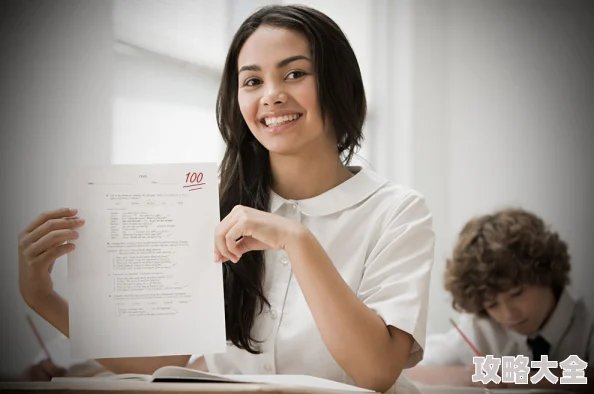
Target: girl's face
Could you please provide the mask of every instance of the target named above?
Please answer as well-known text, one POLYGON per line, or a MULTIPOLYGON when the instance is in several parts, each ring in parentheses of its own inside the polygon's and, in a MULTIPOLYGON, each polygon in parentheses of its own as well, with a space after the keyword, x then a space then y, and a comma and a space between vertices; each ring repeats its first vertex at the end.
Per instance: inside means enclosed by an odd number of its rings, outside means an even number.
POLYGON ((323 146, 336 148, 336 141, 330 130, 325 130, 318 101, 315 69, 308 40, 301 34, 287 29, 265 26, 261 26, 247 39, 238 56, 238 102, 243 117, 254 136, 271 154, 291 155, 318 149, 323 146))
POLYGON ((556 301, 552 289, 548 287, 533 285, 524 285, 496 295, 495 297, 486 300, 483 305, 491 318, 501 325, 524 335, 531 335, 538 332, 552 312, 556 304, 556 301))

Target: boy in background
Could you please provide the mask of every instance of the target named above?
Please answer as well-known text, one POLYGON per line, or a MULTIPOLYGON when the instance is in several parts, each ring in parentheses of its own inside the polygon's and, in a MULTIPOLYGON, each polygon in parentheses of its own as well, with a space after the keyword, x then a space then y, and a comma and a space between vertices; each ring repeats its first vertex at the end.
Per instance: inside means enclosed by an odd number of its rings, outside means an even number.
MULTIPOLYGON (((483 356, 490 355, 496 357, 524 355, 533 360, 540 360, 542 355, 547 355, 549 360, 561 362, 573 354, 588 363, 594 358, 594 322, 583 301, 572 294, 567 287, 569 283, 570 259, 566 244, 557 233, 550 231, 538 216, 520 209, 508 209, 473 219, 465 225, 460 234, 451 259, 446 263, 445 286, 452 296, 454 309, 465 313, 459 318, 458 326, 483 356)), ((410 378, 427 384, 473 385, 471 378, 474 372, 473 358, 476 354, 453 327, 448 333, 428 337, 423 362, 406 373, 410 378)), ((552 385, 544 377, 536 386, 552 385)), ((557 382, 556 388, 563 389, 568 387, 557 382)), ((561 370, 556 370, 554 375, 561 376, 561 370)), ((497 384, 497 388, 504 388, 505 384, 497 384)), ((588 369, 586 376, 591 375, 588 369)))

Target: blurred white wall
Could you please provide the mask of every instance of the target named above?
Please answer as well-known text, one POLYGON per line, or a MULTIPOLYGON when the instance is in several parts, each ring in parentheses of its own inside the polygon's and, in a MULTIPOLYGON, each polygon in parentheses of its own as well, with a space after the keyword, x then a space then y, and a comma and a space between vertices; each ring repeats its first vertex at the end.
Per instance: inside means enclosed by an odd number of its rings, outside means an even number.
MULTIPOLYGON (((40 349, 24 317, 28 309, 20 297, 18 289, 17 250, 17 234, 42 211, 64 206, 67 202, 68 170, 80 165, 109 163, 111 154, 111 116, 113 43, 111 20, 111 3, 102 1, 84 2, 69 0, 38 1, 3 1, 0 7, 0 55, 0 123, 1 139, 0 150, 2 190, 0 252, 0 295, 0 375, 15 373, 27 364, 40 349)), ((66 261, 58 261, 54 271, 56 286, 60 292, 65 293, 66 261)), ((49 341, 55 334, 53 327, 33 315, 43 337, 49 341)))
POLYGON ((207 161, 220 162, 224 149, 216 123, 215 102, 227 46, 229 9, 226 1, 186 0, 152 1, 134 0, 113 0, 113 27, 115 60, 112 163, 119 164, 163 163, 207 161))
POLYGON ((593 272, 594 252, 591 247, 594 210, 590 205, 594 198, 594 160, 591 152, 594 147, 594 77, 591 72, 594 68, 594 8, 584 1, 519 1, 425 0, 414 4, 414 166, 413 186, 425 193, 435 216, 437 236, 436 258, 432 285, 429 332, 448 329, 447 319, 452 313, 442 282, 445 261, 463 224, 473 216, 510 206, 527 208, 539 215, 568 242, 573 266, 571 277, 574 289, 584 297, 590 308, 594 308, 594 296, 590 283, 593 272))
POLYGON ((165 56, 118 43, 115 49, 115 68, 113 108, 112 164, 168 163, 180 162, 212 161, 218 162, 222 157, 224 147, 216 124, 215 103, 220 77, 219 70, 172 59, 165 56))

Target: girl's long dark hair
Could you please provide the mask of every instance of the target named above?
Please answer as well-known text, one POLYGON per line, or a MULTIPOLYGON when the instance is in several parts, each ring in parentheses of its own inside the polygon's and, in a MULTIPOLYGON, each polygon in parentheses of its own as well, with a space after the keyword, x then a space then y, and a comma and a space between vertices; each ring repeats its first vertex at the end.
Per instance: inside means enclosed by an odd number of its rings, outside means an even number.
MULTIPOLYGON (((241 114, 237 99, 238 89, 238 55, 246 40, 262 25, 290 29, 305 35, 309 41, 314 61, 317 80, 318 98, 323 119, 331 122, 336 134, 338 154, 342 155, 344 163, 348 163, 362 142, 362 129, 366 112, 366 100, 359 66, 354 53, 345 35, 331 19, 319 11, 303 6, 287 6, 272 5, 263 8, 254 13, 242 24, 233 38, 226 60, 216 103, 217 123, 227 148, 220 169, 220 211, 223 220, 237 204, 265 211, 269 209, 272 178, 268 152, 253 136, 241 114)), ((256 339, 250 334, 256 317, 268 304, 263 291, 263 282, 265 270, 263 251, 245 253, 237 264, 226 262, 223 266, 227 340, 237 347, 253 353, 259 353, 256 339)))

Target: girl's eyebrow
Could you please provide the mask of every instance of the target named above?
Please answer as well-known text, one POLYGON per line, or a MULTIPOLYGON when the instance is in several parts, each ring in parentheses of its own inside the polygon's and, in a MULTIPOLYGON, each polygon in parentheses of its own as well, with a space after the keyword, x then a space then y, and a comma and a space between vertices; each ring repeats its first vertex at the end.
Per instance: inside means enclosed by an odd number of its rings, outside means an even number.
MULTIPOLYGON (((281 68, 287 65, 292 62, 299 60, 306 60, 310 62, 312 61, 307 57, 303 55, 296 55, 287 58, 277 63, 277 68, 281 68)), ((242 72, 243 71, 261 71, 261 67, 259 65, 251 64, 253 65, 249 65, 243 66, 239 69, 238 74, 242 72)))

